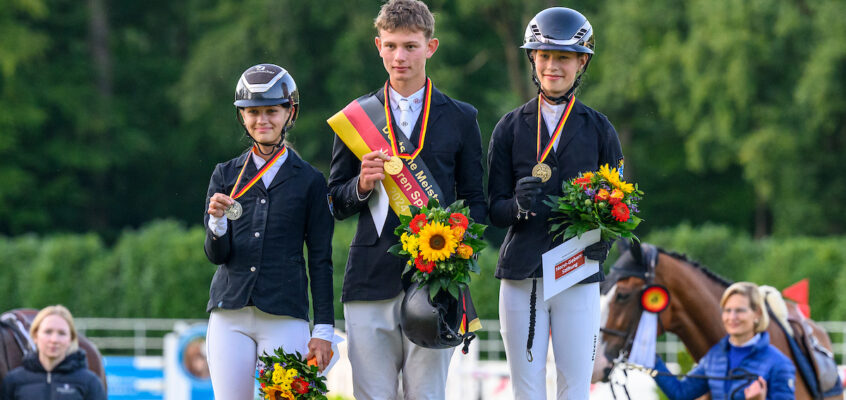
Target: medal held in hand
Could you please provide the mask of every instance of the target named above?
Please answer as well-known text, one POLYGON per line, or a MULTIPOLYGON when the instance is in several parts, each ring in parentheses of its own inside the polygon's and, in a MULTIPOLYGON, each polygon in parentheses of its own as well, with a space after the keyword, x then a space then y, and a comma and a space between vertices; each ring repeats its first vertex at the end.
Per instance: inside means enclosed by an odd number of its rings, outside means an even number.
POLYGON ((546 147, 541 152, 541 114, 541 106, 543 99, 541 94, 538 98, 538 110, 536 152, 537 156, 536 159, 538 164, 533 167, 531 176, 540 178, 542 182, 547 182, 551 177, 552 171, 548 164, 543 163, 553 148, 554 143, 557 141, 563 131, 563 128, 575 102, 575 95, 571 96, 566 108, 561 117, 554 132, 552 134, 546 147))
POLYGON ((396 175, 400 173, 403 168, 403 164, 400 158, 396 156, 391 156, 389 160, 385 161, 383 167, 386 172, 391 175, 396 175))
MULTIPOLYGON (((244 187, 236 192, 239 184, 247 165, 250 162, 249 158, 245 161, 234 186, 229 196, 234 200, 244 195, 270 168, 273 165, 286 153, 287 147, 283 146, 258 172, 244 187)), ((238 220, 243 214, 243 207, 237 200, 224 211, 224 215, 230 220, 238 220)))

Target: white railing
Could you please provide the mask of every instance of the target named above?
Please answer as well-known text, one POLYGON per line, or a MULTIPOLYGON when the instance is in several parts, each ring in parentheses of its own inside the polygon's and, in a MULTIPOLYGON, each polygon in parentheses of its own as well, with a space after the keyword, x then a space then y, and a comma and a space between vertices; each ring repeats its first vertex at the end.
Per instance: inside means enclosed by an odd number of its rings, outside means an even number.
MULTIPOLYGON (((173 331, 175 325, 180 322, 189 324, 206 322, 206 319, 147 319, 125 318, 76 318, 77 329, 92 340, 103 354, 161 355, 163 348, 163 338, 166 333, 173 331)), ((477 332, 479 336, 472 345, 479 347, 481 360, 505 360, 504 348, 499 331, 500 327, 498 320, 482 320, 483 329, 477 332)), ((817 323, 827 330, 832 340, 833 350, 840 365, 846 363, 846 321, 825 321, 817 323)), ((676 362, 678 353, 685 348, 675 335, 667 334, 664 340, 660 340, 656 345, 657 352, 668 362, 676 362)), ((345 329, 343 320, 337 320, 335 326, 341 330, 345 329)))

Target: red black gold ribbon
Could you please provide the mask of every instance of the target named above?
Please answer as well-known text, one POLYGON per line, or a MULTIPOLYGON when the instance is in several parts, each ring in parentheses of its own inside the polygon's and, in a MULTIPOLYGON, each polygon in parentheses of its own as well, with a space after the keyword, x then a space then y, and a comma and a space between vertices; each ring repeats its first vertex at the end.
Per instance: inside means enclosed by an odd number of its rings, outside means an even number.
POLYGON ((240 172, 230 195, 231 199, 236 199, 240 197, 258 181, 280 157, 286 153, 288 147, 284 146, 277 152, 258 172, 242 189, 236 192, 238 186, 248 163, 249 163, 249 159, 246 160, 240 172))
POLYGON ((536 146, 537 162, 542 163, 547 157, 553 147, 553 145, 563 131, 563 128, 567 120, 575 102, 575 96, 571 96, 566 108, 559 121, 555 130, 552 134, 549 142, 542 153, 540 148, 541 144, 541 103, 543 100, 541 95, 539 95, 538 102, 538 112, 537 135, 537 142, 536 146))
POLYGON ((391 147, 394 155, 407 160, 414 160, 423 148, 426 134, 431 103, 432 84, 431 79, 427 77, 424 96, 424 103, 422 111, 423 115, 421 129, 417 146, 412 154, 405 153, 401 153, 398 148, 397 141, 393 128, 390 110, 389 89, 389 81, 385 83, 384 92, 384 106, 391 147))

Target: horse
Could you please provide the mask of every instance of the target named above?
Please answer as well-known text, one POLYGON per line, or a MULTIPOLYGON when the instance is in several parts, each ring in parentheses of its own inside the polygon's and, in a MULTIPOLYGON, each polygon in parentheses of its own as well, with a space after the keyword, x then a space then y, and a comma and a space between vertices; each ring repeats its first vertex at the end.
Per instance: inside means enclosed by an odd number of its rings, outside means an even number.
MULTIPOLYGON (((38 311, 33 309, 15 309, 2 314, 0 318, 0 382, 4 379, 7 373, 21 365, 25 355, 34 350, 34 345, 29 335, 29 329, 34 318, 38 311)), ((87 357, 88 369, 98 376, 106 389, 106 377, 102 357, 96 346, 84 336, 78 334, 79 348, 85 351, 87 357)))
MULTIPOLYGON (((670 296, 669 306, 658 314, 658 336, 665 331, 676 333, 694 359, 698 361, 720 340, 727 335, 721 320, 719 303, 722 295, 731 282, 684 256, 649 245, 635 242, 629 246, 624 244, 621 249, 621 255, 610 272, 603 289, 614 288, 609 304, 607 319, 602 329, 602 342, 604 346, 604 355, 607 360, 614 360, 630 346, 642 312, 640 294, 647 284, 658 284, 668 289, 670 296)), ((771 321, 768 330, 771 343, 797 364, 784 330, 775 321, 771 321)), ((796 399, 814 399, 798 367, 794 386, 796 399)), ((806 320, 813 329, 813 334, 821 345, 830 351, 832 347, 830 339, 825 331, 810 320, 806 320)), ((843 399, 843 395, 839 394, 825 399, 843 399)))

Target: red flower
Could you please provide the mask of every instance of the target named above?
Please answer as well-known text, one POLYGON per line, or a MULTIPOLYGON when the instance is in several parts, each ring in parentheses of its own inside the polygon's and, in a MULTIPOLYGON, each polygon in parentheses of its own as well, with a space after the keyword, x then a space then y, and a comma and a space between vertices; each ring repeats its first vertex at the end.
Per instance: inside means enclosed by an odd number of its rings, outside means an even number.
POLYGON ((574 183, 579 184, 581 187, 584 191, 591 182, 591 178, 589 177, 582 177, 577 179, 576 180, 575 178, 574 183))
POLYGON ((430 273, 434 270, 435 262, 433 261, 424 261, 422 255, 419 255, 415 260, 415 265, 418 270, 425 273, 430 273))
POLYGON ((460 213, 452 213, 449 218, 449 222, 452 227, 460 226, 466 230, 469 224, 469 222, 466 216, 460 213))
POLYGON ((630 211, 628 207, 625 203, 617 203, 613 208, 611 212, 615 219, 620 222, 624 222, 628 220, 630 216, 630 211))
POLYGON ((309 382, 306 381, 298 377, 296 378, 295 378, 291 384, 292 389, 298 393, 300 394, 304 394, 308 393, 309 389, 309 382))
POLYGON ((419 233, 422 228, 427 224, 427 220, 425 214, 417 214, 410 223, 410 228, 414 234, 419 233))
POLYGON ((606 201, 608 200, 610 195, 607 189, 600 189, 595 196, 595 201, 606 201))

